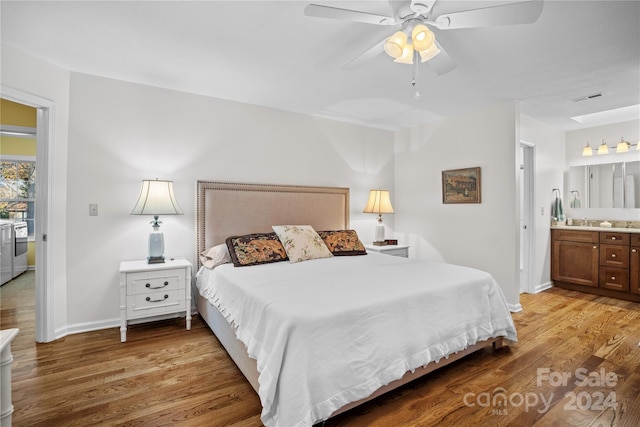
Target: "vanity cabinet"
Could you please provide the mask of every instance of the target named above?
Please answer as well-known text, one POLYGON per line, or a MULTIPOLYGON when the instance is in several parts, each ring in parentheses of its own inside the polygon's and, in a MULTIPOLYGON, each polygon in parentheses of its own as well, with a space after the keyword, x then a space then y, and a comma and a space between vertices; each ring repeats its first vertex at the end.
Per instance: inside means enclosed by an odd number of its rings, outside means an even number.
POLYGON ((640 234, 615 231, 592 231, 561 229, 552 229, 551 234, 552 245, 551 270, 554 285, 568 289, 587 292, 640 302, 640 234))
POLYGON ((557 229, 552 231, 552 280, 578 285, 586 287, 598 287, 599 277, 599 237, 597 232, 561 230, 557 229))

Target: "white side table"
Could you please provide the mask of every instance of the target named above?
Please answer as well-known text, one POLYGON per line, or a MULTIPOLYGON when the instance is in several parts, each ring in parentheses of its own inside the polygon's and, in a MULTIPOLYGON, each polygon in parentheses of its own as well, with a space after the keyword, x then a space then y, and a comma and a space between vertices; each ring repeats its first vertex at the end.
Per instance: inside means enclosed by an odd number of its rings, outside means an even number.
POLYGON ((191 288, 192 266, 190 262, 183 258, 167 259, 165 263, 148 264, 146 260, 120 262, 120 323, 121 343, 126 341, 127 322, 130 320, 155 317, 162 315, 172 314, 184 312, 186 319, 186 329, 191 330, 191 288))
POLYGON ((13 357, 11 350, 11 344, 13 340, 19 333, 19 329, 14 328, 0 331, 0 426, 5 426, 10 427, 12 423, 12 416, 14 409, 12 403, 12 391, 11 368, 13 357))
POLYGON ((409 245, 387 245, 383 246, 371 245, 364 245, 367 251, 377 252, 383 254, 402 257, 408 258, 409 252, 409 245))

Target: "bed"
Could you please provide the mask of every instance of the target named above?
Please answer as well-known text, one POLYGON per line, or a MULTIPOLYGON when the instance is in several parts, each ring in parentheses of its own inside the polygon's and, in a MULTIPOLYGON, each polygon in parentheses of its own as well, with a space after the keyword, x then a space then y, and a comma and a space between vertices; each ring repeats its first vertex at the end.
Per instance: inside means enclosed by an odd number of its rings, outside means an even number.
MULTIPOLYGON (((501 347, 504 339, 516 342, 516 331, 500 287, 487 272, 440 262, 420 261, 372 253, 361 256, 336 256, 330 255, 298 262, 292 257, 284 262, 271 262, 237 268, 232 263, 223 263, 214 268, 200 267, 194 285, 198 311, 259 396, 263 408, 260 420, 267 426, 309 426, 327 419, 487 346, 501 347)), ((349 188, 250 184, 198 181, 196 187, 196 259, 207 249, 222 246, 230 236, 260 235, 271 231, 274 225, 307 225, 318 231, 349 230, 349 188)))

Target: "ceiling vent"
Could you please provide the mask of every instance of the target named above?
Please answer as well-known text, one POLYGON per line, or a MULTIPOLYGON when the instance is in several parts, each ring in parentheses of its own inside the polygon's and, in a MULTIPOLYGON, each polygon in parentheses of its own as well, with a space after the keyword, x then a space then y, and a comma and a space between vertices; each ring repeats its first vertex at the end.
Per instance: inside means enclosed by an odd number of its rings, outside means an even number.
POLYGON ((603 93, 601 92, 593 94, 584 96, 572 99, 573 102, 578 102, 586 100, 591 99, 597 98, 603 96, 603 93))

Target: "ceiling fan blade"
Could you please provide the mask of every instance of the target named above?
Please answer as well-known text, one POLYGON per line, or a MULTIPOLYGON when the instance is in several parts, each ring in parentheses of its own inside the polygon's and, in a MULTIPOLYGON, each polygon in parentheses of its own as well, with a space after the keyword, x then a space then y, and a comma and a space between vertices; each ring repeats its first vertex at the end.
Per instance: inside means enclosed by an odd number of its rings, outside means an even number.
POLYGON ((526 24, 535 22, 540 15, 543 7, 543 2, 540 0, 530 0, 521 2, 453 13, 441 15, 432 22, 428 22, 440 29, 451 29, 483 27, 503 25, 526 24))
POLYGON ((342 67, 346 70, 355 70, 363 66, 363 65, 382 53, 384 52, 384 45, 387 39, 385 38, 360 55, 353 59, 342 67))
POLYGON ((436 40, 436 44, 440 50, 440 53, 428 61, 428 63, 436 73, 438 75, 442 75, 454 70, 457 66, 456 62, 452 59, 441 45, 436 40))
POLYGON ((314 4, 310 4, 305 7, 304 12, 306 16, 327 18, 357 22, 379 25, 393 25, 397 22, 392 17, 365 12, 319 5, 314 4))

